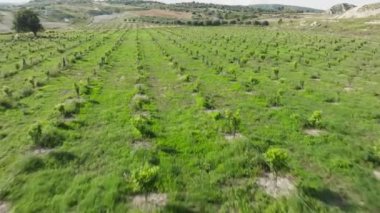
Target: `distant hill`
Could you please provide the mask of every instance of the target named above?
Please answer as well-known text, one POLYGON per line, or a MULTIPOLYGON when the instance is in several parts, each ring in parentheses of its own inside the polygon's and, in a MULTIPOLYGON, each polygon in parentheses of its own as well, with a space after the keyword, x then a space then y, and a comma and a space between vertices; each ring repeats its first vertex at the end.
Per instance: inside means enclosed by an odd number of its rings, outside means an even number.
POLYGON ((290 12, 317 13, 323 12, 323 10, 319 10, 319 9, 305 7, 289 5, 275 4, 253 4, 255 5, 250 5, 249 7, 264 11, 277 12, 290 12))
POLYGON ((337 4, 333 6, 328 10, 327 11, 328 14, 332 14, 333 15, 338 14, 342 14, 351 9, 356 7, 356 5, 345 3, 340 3, 342 4, 337 4))

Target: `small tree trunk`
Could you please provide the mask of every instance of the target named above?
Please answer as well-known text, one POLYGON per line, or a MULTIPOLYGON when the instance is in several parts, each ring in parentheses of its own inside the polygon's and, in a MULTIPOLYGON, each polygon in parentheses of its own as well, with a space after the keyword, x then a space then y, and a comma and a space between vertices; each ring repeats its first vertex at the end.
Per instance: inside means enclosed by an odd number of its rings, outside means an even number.
POLYGON ((278 181, 278 176, 277 171, 274 171, 275 181, 275 187, 277 191, 278 186, 277 181, 278 183, 277 179, 278 181))
POLYGON ((33 31, 34 36, 37 37, 37 31, 33 31))

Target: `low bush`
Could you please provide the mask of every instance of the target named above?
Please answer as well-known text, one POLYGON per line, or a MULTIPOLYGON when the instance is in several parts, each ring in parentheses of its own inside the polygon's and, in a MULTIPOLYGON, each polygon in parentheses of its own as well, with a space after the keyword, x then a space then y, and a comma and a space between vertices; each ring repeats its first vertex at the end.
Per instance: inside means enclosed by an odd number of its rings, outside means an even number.
POLYGON ((71 117, 76 114, 79 113, 82 103, 78 100, 74 99, 70 99, 65 102, 66 103, 60 104, 59 104, 55 107, 58 112, 64 117, 66 118, 71 117))
POLYGON ((34 89, 32 87, 28 86, 23 88, 22 88, 19 93, 18 96, 18 98, 25 98, 30 96, 34 93, 34 89))
POLYGON ((13 100, 11 98, 7 97, 1 97, 0 95, 0 109, 9 109, 13 108, 15 104, 13 100))
POLYGON ((32 157, 28 157, 23 160, 22 161, 20 167, 21 167, 20 170, 22 173, 30 173, 35 172, 40 169, 42 169, 45 165, 44 161, 39 157, 35 156, 30 156, 32 157))
POLYGON ((136 128, 143 137, 154 137, 154 133, 152 129, 152 122, 148 117, 141 115, 135 115, 131 120, 132 125, 136 128))
POLYGON ((322 112, 320 111, 314 111, 310 117, 308 118, 306 123, 305 126, 311 128, 321 128, 322 126, 322 112))
POLYGON ((39 123, 37 124, 36 124, 30 129, 28 133, 33 143, 36 147, 45 148, 53 148, 62 144, 64 140, 64 136, 57 130, 56 129, 49 126, 45 127, 41 126, 43 125, 39 123))
POLYGON ((145 164, 144 166, 140 168, 133 171, 131 175, 131 179, 130 179, 132 186, 134 192, 138 192, 143 193, 147 196, 147 193, 151 192, 155 190, 157 186, 156 185, 158 178, 159 167, 157 166, 150 166, 149 164, 145 164))
POLYGON ((150 101, 149 97, 145 95, 140 95, 138 94, 134 96, 132 100, 132 107, 133 109, 139 111, 137 110, 142 110, 144 109, 144 105, 149 104, 150 102, 150 101))

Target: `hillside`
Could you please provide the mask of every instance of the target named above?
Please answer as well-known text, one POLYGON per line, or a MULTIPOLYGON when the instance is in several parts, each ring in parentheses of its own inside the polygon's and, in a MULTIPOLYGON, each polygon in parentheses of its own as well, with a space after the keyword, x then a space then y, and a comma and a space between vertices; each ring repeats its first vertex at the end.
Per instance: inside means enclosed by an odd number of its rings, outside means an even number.
POLYGON ((332 15, 345 13, 347 11, 351 9, 356 7, 356 5, 345 3, 341 3, 343 4, 337 4, 333 6, 328 10, 327 11, 328 14, 332 14, 332 15))
POLYGON ((360 7, 356 7, 347 11, 338 17, 339 18, 343 19, 354 18, 363 18, 379 16, 380 14, 380 3, 373 3, 375 4, 370 4, 364 5, 360 7))
POLYGON ((250 5, 249 7, 257 9, 264 12, 268 11, 269 12, 287 12, 306 13, 319 13, 324 11, 318 9, 305 7, 295 6, 290 5, 274 4, 256 4, 254 5, 250 5))

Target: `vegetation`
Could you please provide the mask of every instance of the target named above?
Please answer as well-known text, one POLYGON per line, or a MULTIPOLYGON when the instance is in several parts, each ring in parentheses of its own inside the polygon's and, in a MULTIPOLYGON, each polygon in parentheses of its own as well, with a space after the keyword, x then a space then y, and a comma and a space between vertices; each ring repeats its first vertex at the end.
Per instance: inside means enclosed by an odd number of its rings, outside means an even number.
POLYGON ((14 29, 18 32, 33 32, 33 33, 36 37, 38 32, 43 30, 43 26, 42 26, 38 17, 38 14, 33 11, 29 9, 21 9, 15 14, 14 23, 13 21, 14 29))
MULTIPOLYGON (((362 36, 358 22, 345 26, 332 22, 320 28, 301 27, 283 16, 281 24, 272 21, 268 27, 243 24, 222 24, 213 27, 180 25, 176 27, 139 21, 121 16, 105 22, 79 25, 68 29, 47 30, 34 37, 22 34, 16 39, 14 34, 0 34, 0 205, 6 203, 12 212, 126 212, 130 211, 177 212, 377 212, 380 207, 380 183, 376 176, 380 166, 380 116, 378 109, 380 102, 380 46, 375 27, 368 27, 367 36, 362 36), (268 172, 283 180, 288 180, 297 192, 281 197, 272 197, 258 181, 269 177, 268 172)), ((195 16, 210 13, 203 21, 218 14, 218 10, 199 8, 192 3, 195 16)), ((227 20, 239 22, 234 15, 247 13, 238 8, 226 7, 227 20)), ((259 21, 264 19, 249 17, 239 21, 259 21)), ((65 7, 64 2, 56 6, 65 7)))

